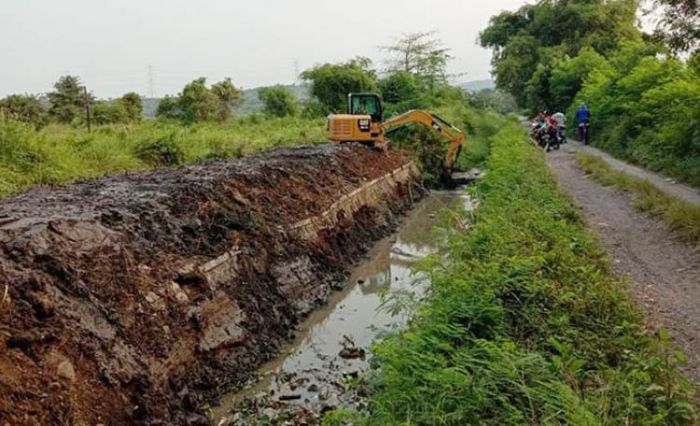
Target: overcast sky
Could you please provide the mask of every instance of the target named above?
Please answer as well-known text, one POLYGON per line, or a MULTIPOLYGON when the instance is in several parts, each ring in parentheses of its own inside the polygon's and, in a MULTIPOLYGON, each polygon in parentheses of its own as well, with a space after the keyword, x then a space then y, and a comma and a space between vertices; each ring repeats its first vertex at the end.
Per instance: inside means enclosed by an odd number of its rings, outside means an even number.
POLYGON ((464 73, 460 81, 488 78, 490 53, 476 45, 477 36, 493 14, 525 4, 526 0, 356 0, 350 1, 316 0, 260 0, 246 1, 224 0, 0 0, 0 97, 12 93, 40 93, 48 91, 60 75, 77 74, 98 97, 114 97, 133 90, 145 95, 175 94, 189 81, 202 75, 211 83, 229 75, 236 85, 244 88, 294 82, 297 72, 319 63, 343 61, 356 56, 368 56, 380 65, 383 54, 377 46, 389 44, 401 34, 436 30, 454 57, 448 68, 452 74, 464 73), (149 66, 152 70, 153 87, 149 82, 149 66))

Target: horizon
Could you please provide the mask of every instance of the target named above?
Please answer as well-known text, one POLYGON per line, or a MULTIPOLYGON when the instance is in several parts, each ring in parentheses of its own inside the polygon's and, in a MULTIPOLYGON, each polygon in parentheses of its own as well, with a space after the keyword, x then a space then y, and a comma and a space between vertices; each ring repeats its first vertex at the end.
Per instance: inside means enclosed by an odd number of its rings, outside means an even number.
POLYGON ((300 84, 298 74, 306 69, 325 62, 341 62, 359 56, 370 57, 375 68, 381 69, 385 55, 380 49, 403 34, 437 30, 436 37, 442 40, 454 58, 448 65, 449 73, 456 76, 453 83, 491 79, 490 66, 491 52, 478 46, 477 37, 492 15, 524 5, 525 0, 497 0, 485 5, 463 4, 449 0, 437 0, 427 11, 424 3, 413 0, 401 2, 396 0, 379 4, 361 0, 351 10, 372 9, 380 24, 363 13, 348 13, 342 6, 317 0, 308 0, 303 6, 272 0, 238 6, 222 0, 210 0, 198 6, 195 20, 189 3, 181 0, 171 2, 126 0, 117 4, 95 4, 86 0, 74 0, 58 3, 45 0, 29 0, 21 3, 5 4, 0 19, 4 37, 0 38, 0 50, 4 52, 7 65, 0 70, 0 97, 15 94, 44 94, 51 91, 55 82, 63 75, 76 75, 96 97, 104 99, 115 98, 133 90, 145 98, 177 94, 187 82, 205 76, 209 84, 230 76, 235 85, 243 90, 279 84, 300 84), (358 29, 349 37, 338 31, 338 20, 347 28, 358 29), (301 24, 304 20, 313 22, 314 26, 301 24))

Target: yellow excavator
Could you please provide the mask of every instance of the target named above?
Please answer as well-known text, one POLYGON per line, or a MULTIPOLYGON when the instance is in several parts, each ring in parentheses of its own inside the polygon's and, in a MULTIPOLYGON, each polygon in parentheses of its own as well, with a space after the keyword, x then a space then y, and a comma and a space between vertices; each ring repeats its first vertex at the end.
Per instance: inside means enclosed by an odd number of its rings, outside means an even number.
POLYGON ((412 110, 384 121, 381 99, 377 93, 350 93, 348 97, 348 106, 346 114, 333 114, 328 117, 328 125, 329 139, 334 142, 356 142, 372 144, 382 144, 387 142, 387 133, 396 128, 413 123, 417 123, 432 128, 449 141, 449 143, 443 165, 447 174, 451 173, 458 157, 465 137, 464 133, 438 116, 422 110, 412 110))

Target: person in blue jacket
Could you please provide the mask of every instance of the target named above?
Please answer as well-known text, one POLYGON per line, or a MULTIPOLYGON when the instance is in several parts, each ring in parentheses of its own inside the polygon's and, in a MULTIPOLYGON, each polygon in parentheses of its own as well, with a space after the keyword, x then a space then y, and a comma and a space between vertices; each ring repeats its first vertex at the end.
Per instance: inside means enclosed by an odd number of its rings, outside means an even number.
POLYGON ((575 118, 578 126, 578 140, 584 144, 587 144, 588 140, 588 131, 590 116, 590 111, 587 106, 585 102, 582 102, 576 112, 575 118))

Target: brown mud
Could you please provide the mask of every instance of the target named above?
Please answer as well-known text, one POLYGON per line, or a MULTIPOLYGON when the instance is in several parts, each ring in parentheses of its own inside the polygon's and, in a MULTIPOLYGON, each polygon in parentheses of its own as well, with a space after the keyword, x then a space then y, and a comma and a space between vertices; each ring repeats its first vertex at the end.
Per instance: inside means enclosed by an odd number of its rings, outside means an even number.
POLYGON ((346 271, 374 242, 394 229, 398 217, 423 195, 417 170, 406 153, 396 150, 382 152, 355 145, 335 146, 330 145, 277 150, 236 161, 216 161, 190 167, 88 180, 53 190, 37 188, 0 202, 0 424, 34 424, 207 423, 198 407, 248 380, 258 365, 274 356, 285 341, 292 337, 299 322, 346 282, 346 271))

